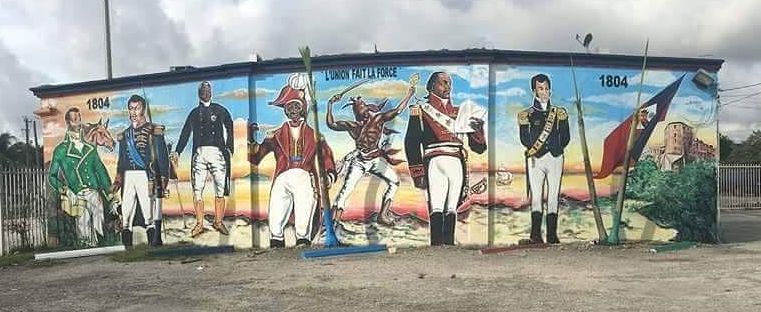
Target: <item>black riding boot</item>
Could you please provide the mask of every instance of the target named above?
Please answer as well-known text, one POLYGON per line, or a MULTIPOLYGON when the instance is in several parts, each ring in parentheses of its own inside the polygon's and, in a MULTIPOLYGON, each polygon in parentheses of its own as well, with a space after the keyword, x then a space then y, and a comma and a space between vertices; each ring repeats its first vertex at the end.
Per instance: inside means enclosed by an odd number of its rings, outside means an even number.
POLYGON ((549 244, 560 244, 557 234, 558 213, 549 213, 547 216, 547 236, 546 236, 548 245, 549 244))
POLYGON ((156 220, 154 224, 155 230, 155 236, 153 241, 153 245, 156 246, 161 246, 163 245, 162 234, 162 221, 160 220, 156 220))
POLYGON ((151 227, 150 227, 146 229, 147 240, 149 245, 149 246, 153 247, 155 242, 156 231, 155 228, 151 227))
POLYGON ((129 230, 125 230, 127 229, 123 230, 122 229, 121 236, 123 246, 128 247, 132 247, 132 232, 129 230))
POLYGON ((283 248, 285 247, 285 243, 284 240, 282 240, 270 239, 270 248, 283 248))
POLYGON ((532 211, 531 218, 531 229, 530 240, 532 244, 544 244, 541 234, 541 228, 543 213, 539 211, 532 211))
POLYGON ((456 222, 456 213, 448 213, 443 217, 442 243, 445 245, 455 245, 454 241, 454 237, 456 222))
POLYGON ((430 214, 430 234, 431 246, 438 246, 443 244, 443 237, 442 239, 443 231, 443 214, 440 212, 434 212, 430 214))

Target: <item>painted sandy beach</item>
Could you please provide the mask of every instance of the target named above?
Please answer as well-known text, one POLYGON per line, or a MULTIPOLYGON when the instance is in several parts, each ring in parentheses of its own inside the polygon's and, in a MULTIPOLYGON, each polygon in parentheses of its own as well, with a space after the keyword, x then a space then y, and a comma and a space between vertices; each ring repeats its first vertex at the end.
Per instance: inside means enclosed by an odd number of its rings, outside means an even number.
MULTIPOLYGON (((207 232, 192 240, 189 234, 195 220, 191 214, 182 218, 177 216, 165 217, 164 241, 169 244, 183 242, 213 246, 221 244, 230 244, 239 248, 268 247, 269 237, 267 223, 263 221, 252 222, 246 217, 228 217, 225 221, 230 230, 230 236, 223 236, 212 230, 207 218, 207 232)), ((419 246, 428 244, 428 226, 426 221, 413 216, 404 217, 393 227, 379 226, 372 222, 362 222, 354 220, 344 220, 338 234, 342 241, 354 245, 363 245, 371 243, 380 243, 392 246, 419 246)), ((560 204, 559 235, 562 242, 592 241, 597 239, 597 233, 592 212, 583 203, 563 197, 560 204)), ((530 221, 530 214, 527 209, 519 210, 503 207, 494 209, 495 245, 516 244, 520 239, 527 238, 530 221)), ((483 206, 474 206, 466 215, 462 215, 457 225, 456 240, 459 245, 486 245, 488 241, 488 209, 483 206)), ((625 240, 666 241, 672 239, 676 234, 675 230, 659 228, 640 214, 626 210, 622 219, 626 224, 621 234, 625 240)), ((290 225, 286 230, 286 246, 293 246, 295 242, 293 229, 290 225)), ((609 206, 602 206, 603 218, 609 231, 611 218, 609 206)), ((317 244, 321 243, 321 238, 317 237, 313 242, 317 244)), ((627 202, 627 207, 641 203, 627 202)))

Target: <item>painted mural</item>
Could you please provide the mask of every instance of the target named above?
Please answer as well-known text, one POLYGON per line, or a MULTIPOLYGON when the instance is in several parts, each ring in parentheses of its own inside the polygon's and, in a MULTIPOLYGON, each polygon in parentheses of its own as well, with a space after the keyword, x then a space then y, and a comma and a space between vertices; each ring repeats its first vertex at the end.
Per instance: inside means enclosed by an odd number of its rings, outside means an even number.
POLYGON ((382 243, 396 246, 514 244, 556 243, 598 239, 593 207, 599 207, 606 232, 611 232, 615 199, 622 174, 630 176, 619 230, 622 239, 711 241, 715 236, 715 205, 716 105, 713 91, 702 89, 692 82, 693 72, 648 70, 637 105, 640 71, 631 69, 556 66, 470 65, 456 65, 335 67, 314 72, 315 92, 310 91, 307 75, 302 72, 236 77, 44 99, 40 105, 53 108, 44 120, 45 157, 57 212, 50 223, 51 232, 63 246, 158 245, 185 242, 202 245, 232 244, 238 247, 299 247, 325 243, 325 225, 335 229, 340 243, 351 245, 382 243), (632 151, 627 156, 625 150, 629 132, 633 133, 632 151), (335 223, 324 225, 322 217, 327 208, 335 223), (628 156, 632 166, 621 167, 628 156))
POLYGON ((233 197, 236 183, 242 187, 240 194, 247 194, 248 184, 243 182, 251 171, 246 162, 246 127, 248 116, 248 97, 239 95, 249 87, 247 77, 191 82, 173 85, 79 95, 43 100, 42 107, 52 107, 54 113, 42 117, 44 144, 55 148, 45 150, 45 159, 50 165, 49 184, 56 194, 59 209, 49 224, 50 229, 61 245, 84 246, 143 243, 155 245, 185 241, 208 245, 230 244, 228 227, 235 225, 222 223, 224 216, 246 215, 247 199, 239 206, 233 197), (233 156, 236 148, 245 151, 238 156, 233 156))
MULTIPOLYGON (((322 166, 326 172, 329 190, 327 199, 322 199, 333 212, 338 238, 344 244, 384 243, 394 245, 455 244, 456 233, 461 233, 457 241, 465 243, 486 243, 485 228, 480 235, 471 236, 467 224, 456 220, 465 220, 475 200, 486 206, 486 180, 488 163, 486 155, 487 82, 476 73, 489 69, 485 66, 406 67, 350 67, 325 70, 316 75, 319 129, 322 137, 322 166)), ((263 228, 269 225, 269 245, 274 246, 307 245, 310 240, 318 244, 324 238, 317 230, 311 238, 305 230, 320 226, 319 215, 311 201, 306 205, 293 205, 286 195, 294 194, 294 190, 280 188, 286 179, 283 175, 310 170, 299 170, 305 164, 314 169, 312 155, 304 153, 317 151, 311 142, 312 127, 303 125, 308 119, 289 112, 289 106, 303 106, 310 101, 302 72, 270 76, 256 81, 255 120, 251 131, 253 174, 257 175, 253 205, 262 221, 254 223, 263 228), (281 224, 273 229, 272 213, 279 213, 283 201, 293 209, 294 234, 282 236, 281 224), (310 221, 309 225, 298 226, 299 219, 310 221), (293 147, 290 142, 297 142, 304 147, 293 147), (299 141, 303 131, 308 136, 299 141), (265 157, 272 150, 274 158, 265 157), (310 160, 298 163, 303 158, 310 160)), ((317 173, 312 171, 309 177, 294 177, 300 181, 313 181, 317 173)), ((295 186, 308 188, 310 183, 302 183, 295 186)), ((255 230, 266 238, 266 231, 255 230)), ((277 218, 287 222, 288 215, 277 218)))
POLYGON ((642 240, 659 240, 684 239, 710 241, 715 239, 716 202, 714 169, 716 157, 716 105, 712 90, 702 89, 692 82, 693 72, 655 70, 646 72, 639 105, 635 107, 639 89, 640 71, 609 68, 572 68, 565 66, 502 66, 497 68, 496 91, 497 121, 495 132, 507 134, 497 139, 494 167, 497 171, 495 206, 498 210, 495 222, 495 243, 505 244, 527 239, 533 242, 564 242, 580 240, 590 241, 599 239, 593 214, 590 184, 594 186, 606 231, 610 233, 612 226, 612 211, 615 204, 632 116, 637 116, 630 166, 620 233, 621 239, 642 240), (585 135, 592 176, 588 179, 585 172, 582 131, 585 135), (707 235, 703 237, 681 237, 685 231, 697 231, 707 235), (681 220, 679 215, 691 215, 694 220, 681 220), (691 198, 677 194, 690 194, 691 198))

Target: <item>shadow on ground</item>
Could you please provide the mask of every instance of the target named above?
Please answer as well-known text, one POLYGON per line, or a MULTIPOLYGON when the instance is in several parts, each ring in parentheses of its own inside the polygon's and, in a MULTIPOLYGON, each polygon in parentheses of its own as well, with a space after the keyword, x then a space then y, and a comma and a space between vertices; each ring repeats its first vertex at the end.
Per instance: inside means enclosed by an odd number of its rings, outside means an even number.
POLYGON ((735 243, 744 242, 761 241, 761 209, 755 210, 721 210, 719 220, 720 239, 722 243, 735 243))

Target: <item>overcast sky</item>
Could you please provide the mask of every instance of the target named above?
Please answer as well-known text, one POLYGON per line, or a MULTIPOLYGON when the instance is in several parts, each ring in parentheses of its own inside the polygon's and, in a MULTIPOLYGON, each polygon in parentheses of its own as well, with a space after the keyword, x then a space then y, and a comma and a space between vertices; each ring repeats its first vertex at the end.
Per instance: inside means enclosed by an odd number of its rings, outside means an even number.
MULTIPOLYGON (((445 0, 418 1, 366 0, 299 1, 238 0, 111 0, 113 67, 115 77, 165 71, 172 65, 206 66, 248 60, 254 51, 267 59, 298 56, 297 46, 310 45, 314 54, 372 52, 375 44, 382 51, 395 51, 482 48, 537 51, 584 51, 574 38, 576 34, 594 33, 592 47, 614 54, 642 54, 646 38, 650 39, 650 55, 660 56, 721 58, 727 61, 720 72, 720 88, 726 89, 761 82, 761 42, 754 39, 761 27, 761 1, 601 1, 578 0, 488 1, 445 0)), ((31 116, 37 101, 27 88, 43 84, 58 84, 105 78, 105 53, 102 0, 0 0, 0 94, 3 98, 0 130, 20 134, 23 115, 31 116)), ((743 140, 753 129, 761 129, 761 94, 721 107, 720 130, 736 140, 743 140)), ((760 86, 721 93, 721 102, 729 102, 761 91, 760 86)))

